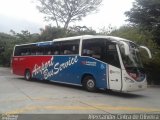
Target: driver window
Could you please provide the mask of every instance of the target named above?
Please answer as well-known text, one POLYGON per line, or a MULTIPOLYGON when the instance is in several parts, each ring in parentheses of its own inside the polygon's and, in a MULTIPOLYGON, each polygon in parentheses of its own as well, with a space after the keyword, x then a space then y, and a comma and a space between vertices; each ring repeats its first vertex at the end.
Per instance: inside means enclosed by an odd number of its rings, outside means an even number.
POLYGON ((119 67, 120 69, 120 64, 117 50, 116 45, 117 44, 111 43, 107 44, 106 45, 106 61, 107 63, 112 65, 116 67, 119 67))

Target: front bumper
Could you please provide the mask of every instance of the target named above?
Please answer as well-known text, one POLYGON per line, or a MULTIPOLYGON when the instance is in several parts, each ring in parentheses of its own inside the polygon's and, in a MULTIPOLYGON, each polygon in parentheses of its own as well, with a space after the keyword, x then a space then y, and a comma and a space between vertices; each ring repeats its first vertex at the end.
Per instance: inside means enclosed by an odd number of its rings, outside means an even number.
POLYGON ((135 81, 134 83, 130 83, 122 82, 124 83, 122 87, 122 92, 127 92, 138 91, 143 90, 147 88, 147 81, 145 80, 142 82, 137 82, 135 81))

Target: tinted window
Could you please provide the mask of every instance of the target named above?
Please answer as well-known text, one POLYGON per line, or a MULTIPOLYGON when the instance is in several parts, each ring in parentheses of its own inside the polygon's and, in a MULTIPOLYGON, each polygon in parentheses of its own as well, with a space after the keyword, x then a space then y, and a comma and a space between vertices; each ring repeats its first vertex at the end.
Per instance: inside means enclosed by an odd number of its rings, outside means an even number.
POLYGON ((25 56, 33 54, 34 53, 30 50, 36 45, 25 45, 23 46, 16 46, 15 49, 14 56, 25 56))
POLYGON ((102 39, 87 39, 89 40, 84 40, 82 46, 83 46, 82 49, 82 56, 88 56, 93 57, 97 59, 103 60, 104 52, 103 54, 104 49, 104 45, 105 41, 102 39))
POLYGON ((43 55, 44 53, 44 47, 40 47, 35 44, 31 45, 16 46, 15 49, 14 56, 21 56, 36 55, 43 55))
POLYGON ((73 40, 69 41, 66 41, 60 42, 60 55, 72 55, 79 54, 79 44, 80 40, 73 40))
POLYGON ((120 64, 117 50, 116 45, 116 43, 112 43, 110 40, 104 39, 87 39, 89 40, 84 40, 82 46, 83 44, 82 51, 82 56, 89 56, 100 60, 107 63, 112 65, 116 67, 120 67, 120 64))
POLYGON ((79 54, 79 44, 80 40, 74 40, 72 41, 68 41, 54 42, 50 44, 50 43, 48 44, 44 42, 45 43, 40 43, 29 45, 16 46, 14 54, 14 56, 21 56, 36 55, 64 55, 79 54))
POLYGON ((49 52, 51 52, 53 56, 54 55, 60 55, 60 42, 53 42, 52 48, 48 48, 49 52))
POLYGON ((105 53, 106 53, 105 61, 109 64, 114 65, 112 66, 119 67, 120 69, 120 64, 117 50, 116 45, 115 43, 107 42, 106 45, 106 49, 105 53))

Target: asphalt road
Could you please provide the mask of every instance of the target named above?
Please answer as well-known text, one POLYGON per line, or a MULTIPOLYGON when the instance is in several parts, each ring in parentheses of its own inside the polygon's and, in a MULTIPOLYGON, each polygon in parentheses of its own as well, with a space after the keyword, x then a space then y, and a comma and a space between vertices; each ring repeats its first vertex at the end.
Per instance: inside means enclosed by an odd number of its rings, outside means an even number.
POLYGON ((23 79, 23 77, 16 76, 11 74, 9 68, 0 68, 0 113, 7 114, 24 114, 28 113, 39 114, 43 113, 44 114, 94 114, 92 113, 98 114, 121 113, 160 113, 160 87, 150 87, 143 91, 139 91, 130 93, 108 92, 104 91, 99 91, 95 93, 91 93, 84 90, 80 87, 60 84, 47 82, 33 81, 27 81, 23 79))

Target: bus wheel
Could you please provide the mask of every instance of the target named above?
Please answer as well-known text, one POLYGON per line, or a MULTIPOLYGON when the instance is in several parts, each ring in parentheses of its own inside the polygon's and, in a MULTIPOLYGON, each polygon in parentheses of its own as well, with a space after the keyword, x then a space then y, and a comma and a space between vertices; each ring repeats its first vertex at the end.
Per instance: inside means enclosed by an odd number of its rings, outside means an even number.
POLYGON ((25 73, 25 78, 27 81, 31 80, 31 74, 30 70, 26 70, 25 73))
POLYGON ((83 80, 83 86, 87 91, 91 92, 95 92, 96 90, 96 84, 94 78, 91 76, 86 76, 83 80))

